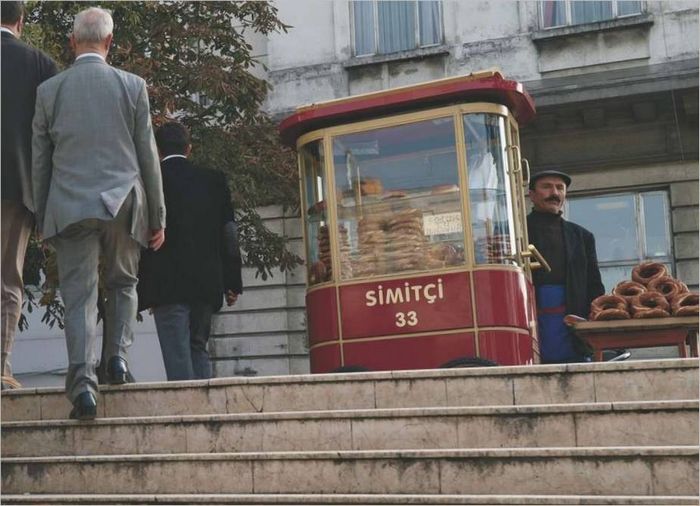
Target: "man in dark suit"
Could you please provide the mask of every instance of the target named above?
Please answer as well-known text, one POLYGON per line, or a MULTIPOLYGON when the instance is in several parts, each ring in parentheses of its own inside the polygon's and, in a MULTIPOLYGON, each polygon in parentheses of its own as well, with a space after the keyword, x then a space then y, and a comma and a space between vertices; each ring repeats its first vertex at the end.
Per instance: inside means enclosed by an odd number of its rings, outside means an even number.
POLYGON ((2 144, 1 165, 1 196, 2 200, 1 219, 2 242, 1 262, 2 266, 1 279, 2 292, 1 303, 2 334, 1 367, 3 388, 17 384, 13 381, 9 359, 22 306, 23 286, 22 274, 26 249, 33 225, 34 206, 32 197, 31 172, 32 117, 34 113, 37 86, 57 73, 56 65, 49 57, 19 40, 23 26, 23 2, 3 0, 0 4, 1 57, 1 140, 2 144))
POLYGON ((549 170, 532 175, 528 193, 534 208, 527 218, 529 240, 540 251, 551 267, 551 272, 535 271, 533 277, 536 292, 541 359, 542 363, 586 362, 588 353, 585 345, 569 331, 563 320, 565 315, 572 314, 588 318, 591 301, 605 292, 598 265, 594 236, 588 230, 561 217, 568 187, 571 183, 571 177, 562 172, 549 170))
POLYGON ((195 167, 187 158, 191 151, 190 135, 186 127, 178 122, 169 122, 157 129, 155 136, 160 156, 165 201, 169 217, 168 235, 163 247, 158 252, 144 251, 141 258, 138 289, 140 309, 152 308, 168 380, 206 379, 212 377, 211 366, 207 349, 212 314, 220 309, 224 296, 229 306, 233 305, 242 291, 241 260, 233 209, 226 179, 222 173, 195 167))

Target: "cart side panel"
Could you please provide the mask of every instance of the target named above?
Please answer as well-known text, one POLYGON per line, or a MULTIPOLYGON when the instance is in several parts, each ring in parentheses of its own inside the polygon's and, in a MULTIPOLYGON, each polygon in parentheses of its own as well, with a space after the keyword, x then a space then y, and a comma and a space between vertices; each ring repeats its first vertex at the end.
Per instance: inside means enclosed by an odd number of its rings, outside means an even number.
POLYGON ((520 365, 533 362, 533 353, 532 340, 530 336, 512 331, 502 330, 479 330, 479 342, 480 358, 488 359, 502 366, 515 365, 520 365))
POLYGON ((337 340, 339 338, 338 325, 337 299, 335 286, 330 286, 319 288, 307 293, 306 300, 309 342, 310 346, 324 342, 337 340))
POLYGON ((528 292, 524 273, 511 270, 481 270, 474 272, 476 313, 477 317, 477 323, 479 327, 496 326, 509 326, 529 329, 528 322, 528 292))
POLYGON ((346 365, 363 366, 370 370, 400 370, 434 368, 438 368, 451 361, 458 358, 475 356, 475 342, 473 332, 465 332, 450 334, 380 339, 364 341, 343 341, 343 352, 346 365))
POLYGON ((396 335, 464 328, 473 326, 470 283, 470 274, 466 272, 410 277, 341 286, 339 290, 343 339, 396 335))
POLYGON ((340 345, 337 343, 333 343, 315 347, 310 350, 310 371, 312 374, 327 373, 332 372, 341 367, 342 363, 340 345))

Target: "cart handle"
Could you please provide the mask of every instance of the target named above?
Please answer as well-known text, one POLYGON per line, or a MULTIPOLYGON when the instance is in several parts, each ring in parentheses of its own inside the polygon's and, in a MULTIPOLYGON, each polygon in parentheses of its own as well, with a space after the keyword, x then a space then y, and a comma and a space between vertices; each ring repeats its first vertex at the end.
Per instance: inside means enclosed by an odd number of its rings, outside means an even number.
POLYGON ((534 245, 529 244, 526 251, 522 252, 521 255, 529 259, 533 257, 537 260, 535 261, 530 260, 529 262, 531 270, 537 270, 543 268, 547 272, 551 272, 551 268, 548 263, 534 245))
POLYGON ((525 187, 529 187, 530 181, 530 170, 529 161, 525 158, 521 158, 521 164, 524 169, 523 174, 523 186, 525 187))

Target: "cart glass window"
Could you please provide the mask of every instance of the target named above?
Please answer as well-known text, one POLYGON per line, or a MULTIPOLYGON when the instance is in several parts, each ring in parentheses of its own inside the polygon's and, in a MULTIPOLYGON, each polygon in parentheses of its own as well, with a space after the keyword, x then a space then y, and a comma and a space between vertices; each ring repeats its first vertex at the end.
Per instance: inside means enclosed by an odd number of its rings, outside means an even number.
POLYGON ((505 119, 498 114, 466 114, 463 118, 467 153, 467 174, 469 190, 470 211, 475 260, 477 264, 515 264, 516 243, 514 229, 511 186, 508 174, 508 158, 506 154, 505 119))
POLYGON ((335 137, 333 141, 333 158, 338 205, 340 264, 341 279, 347 279, 390 274, 408 271, 430 270, 465 264, 462 218, 455 141, 454 124, 452 116, 335 137))
POLYGON ((305 203, 307 217, 306 222, 307 270, 309 286, 332 280, 332 270, 330 242, 326 204, 327 200, 327 188, 323 170, 324 164, 323 142, 319 140, 308 143, 300 149, 300 161, 302 166, 305 203))

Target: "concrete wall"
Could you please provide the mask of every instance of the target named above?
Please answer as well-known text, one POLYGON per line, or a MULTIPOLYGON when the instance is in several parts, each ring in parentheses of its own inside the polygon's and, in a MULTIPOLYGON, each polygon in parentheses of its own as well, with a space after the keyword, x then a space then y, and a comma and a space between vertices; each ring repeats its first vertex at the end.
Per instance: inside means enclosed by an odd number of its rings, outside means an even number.
POLYGON ((444 46, 439 48, 377 57, 353 58, 350 7, 347 1, 330 2, 319 0, 281 0, 276 3, 281 19, 292 26, 287 34, 273 34, 268 41, 269 66, 268 79, 274 88, 264 107, 273 114, 285 113, 300 105, 364 92, 497 67, 511 78, 522 81, 663 63, 698 58, 698 7, 696 2, 645 2, 646 14, 614 21, 552 30, 539 30, 538 2, 502 2, 445 0, 443 4, 444 46))

